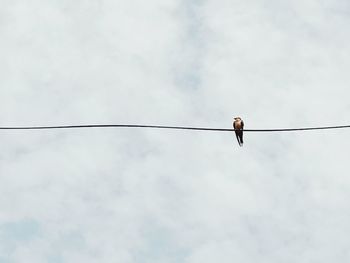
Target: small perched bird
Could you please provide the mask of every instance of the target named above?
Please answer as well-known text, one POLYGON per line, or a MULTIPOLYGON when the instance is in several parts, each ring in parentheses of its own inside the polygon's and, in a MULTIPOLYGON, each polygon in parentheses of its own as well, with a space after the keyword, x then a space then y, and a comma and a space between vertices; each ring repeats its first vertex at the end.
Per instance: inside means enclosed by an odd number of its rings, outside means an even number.
POLYGON ((239 146, 243 146, 243 132, 244 124, 243 120, 239 117, 235 117, 233 123, 233 127, 235 130, 236 137, 239 144, 239 146))

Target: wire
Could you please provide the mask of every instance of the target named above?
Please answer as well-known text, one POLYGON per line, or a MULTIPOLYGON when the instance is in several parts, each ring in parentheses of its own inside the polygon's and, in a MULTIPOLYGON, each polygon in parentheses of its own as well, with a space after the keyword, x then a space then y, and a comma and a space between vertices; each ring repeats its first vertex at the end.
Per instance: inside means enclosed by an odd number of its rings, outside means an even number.
MULTIPOLYGON (((119 124, 89 124, 87 125, 69 125, 47 126, 28 126, 6 127, 0 127, 0 130, 38 130, 61 129, 71 129, 94 128, 142 128, 161 129, 184 130, 208 131, 219 132, 232 132, 236 129, 220 128, 194 127, 174 126, 149 125, 119 124)), ((338 126, 333 126, 315 127, 293 128, 288 128, 266 129, 244 129, 244 132, 288 132, 299 131, 320 130, 341 129, 350 128, 350 125, 342 125, 338 126)))

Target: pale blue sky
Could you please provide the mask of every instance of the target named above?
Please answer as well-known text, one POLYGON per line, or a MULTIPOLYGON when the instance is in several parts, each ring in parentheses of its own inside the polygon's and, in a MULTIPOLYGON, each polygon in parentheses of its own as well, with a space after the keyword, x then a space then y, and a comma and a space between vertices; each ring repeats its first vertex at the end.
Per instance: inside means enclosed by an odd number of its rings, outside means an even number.
MULTIPOLYGON (((204 263, 221 262, 349 262, 350 254, 348 250, 350 222, 349 204, 350 182, 348 164, 350 143, 348 130, 321 131, 300 133, 245 134, 245 146, 239 149, 234 134, 156 130, 95 130, 26 131, 0 131, 0 262, 9 263, 36 262, 64 263, 77 262, 120 263, 169 262, 204 263)), ((210 0, 186 1, 174 0, 84 1, 2 0, 0 12, 0 125, 31 125, 109 123, 126 123, 209 126, 231 128, 233 116, 241 115, 247 128, 271 128, 345 124, 349 123, 350 7, 347 1, 255 1, 210 0)))

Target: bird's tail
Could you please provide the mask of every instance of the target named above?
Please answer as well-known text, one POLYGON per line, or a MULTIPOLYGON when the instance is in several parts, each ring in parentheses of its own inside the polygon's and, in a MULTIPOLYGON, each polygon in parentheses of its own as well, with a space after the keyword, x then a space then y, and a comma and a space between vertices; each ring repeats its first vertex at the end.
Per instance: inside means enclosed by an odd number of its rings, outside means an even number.
POLYGON ((243 145, 243 131, 236 131, 236 136, 239 146, 242 147, 243 145))
POLYGON ((242 147, 243 143, 242 141, 241 143, 241 138, 237 133, 236 136, 239 146, 242 147))
POLYGON ((243 131, 240 135, 240 146, 243 146, 243 131))

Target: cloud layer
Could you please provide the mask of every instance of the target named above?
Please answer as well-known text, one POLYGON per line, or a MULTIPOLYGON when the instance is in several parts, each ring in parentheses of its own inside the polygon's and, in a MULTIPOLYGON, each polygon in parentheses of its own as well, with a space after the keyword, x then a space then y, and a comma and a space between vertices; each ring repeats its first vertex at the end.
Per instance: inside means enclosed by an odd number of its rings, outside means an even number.
MULTIPOLYGON (((348 174, 349 136, 346 130, 297 133, 245 134, 245 147, 239 148, 232 133, 221 133, 142 130, 76 130, 72 131, 1 131, 0 136, 0 192, 0 262, 185 262, 190 263, 223 262, 348 262, 350 258, 348 247, 350 182, 348 174)), ((350 110, 348 85, 350 60, 349 4, 345 1, 260 1, 196 0, 191 2, 178 0, 126 1, 4 1, 0 12, 0 104, 0 126, 101 123, 125 123, 214 126, 231 128, 232 116, 241 115, 248 128, 270 128, 346 124, 350 110)))

